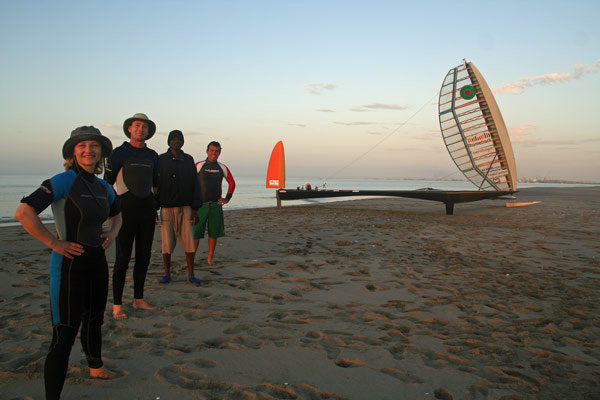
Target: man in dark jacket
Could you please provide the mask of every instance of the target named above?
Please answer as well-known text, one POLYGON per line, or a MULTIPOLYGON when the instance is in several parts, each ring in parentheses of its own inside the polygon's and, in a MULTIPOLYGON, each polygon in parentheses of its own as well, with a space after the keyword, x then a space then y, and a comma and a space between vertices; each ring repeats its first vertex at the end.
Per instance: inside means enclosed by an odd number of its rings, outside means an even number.
POLYGON ((113 318, 120 320, 127 318, 122 307, 122 300, 128 266, 135 242, 135 259, 133 275, 134 285, 134 295, 133 308, 139 310, 150 310, 157 309, 144 301, 144 286, 150 260, 156 219, 156 201, 154 196, 158 181, 158 153, 147 147, 146 142, 156 133, 156 125, 144 113, 138 113, 124 121, 123 130, 129 141, 114 149, 107 160, 105 180, 114 187, 121 200, 122 225, 116 240, 116 255, 113 272, 113 318))
POLYGON ((188 272, 188 281, 194 284, 201 283, 194 275, 193 268, 195 250, 192 229, 196 215, 196 210, 202 205, 202 201, 199 183, 196 178, 196 170, 193 157, 185 153, 181 149, 184 143, 184 138, 182 132, 178 130, 174 130, 169 133, 168 140, 169 150, 159 156, 159 178, 158 195, 160 203, 162 251, 165 274, 159 282, 164 284, 171 281, 171 255, 175 247, 178 238, 185 252, 188 272))

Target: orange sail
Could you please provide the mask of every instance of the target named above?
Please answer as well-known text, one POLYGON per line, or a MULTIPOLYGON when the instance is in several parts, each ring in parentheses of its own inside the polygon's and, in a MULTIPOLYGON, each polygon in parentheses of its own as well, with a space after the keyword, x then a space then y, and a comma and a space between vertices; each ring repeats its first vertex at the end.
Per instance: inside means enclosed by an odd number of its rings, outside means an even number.
POLYGON ((285 158, 284 149, 282 141, 278 141, 273 149, 269 162, 266 179, 266 188, 285 188, 285 158))

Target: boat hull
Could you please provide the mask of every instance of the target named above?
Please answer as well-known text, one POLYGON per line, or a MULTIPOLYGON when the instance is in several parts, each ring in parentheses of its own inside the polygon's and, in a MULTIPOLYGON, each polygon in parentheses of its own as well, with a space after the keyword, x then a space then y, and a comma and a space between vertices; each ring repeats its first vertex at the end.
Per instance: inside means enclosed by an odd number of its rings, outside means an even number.
POLYGON ((287 189, 278 189, 277 194, 278 200, 295 200, 315 198, 347 197, 352 196, 386 196, 411 198, 435 201, 444 203, 446 206, 446 213, 450 215, 453 214, 454 204, 459 203, 476 201, 495 198, 515 193, 517 191, 454 191, 432 190, 309 190, 287 189))

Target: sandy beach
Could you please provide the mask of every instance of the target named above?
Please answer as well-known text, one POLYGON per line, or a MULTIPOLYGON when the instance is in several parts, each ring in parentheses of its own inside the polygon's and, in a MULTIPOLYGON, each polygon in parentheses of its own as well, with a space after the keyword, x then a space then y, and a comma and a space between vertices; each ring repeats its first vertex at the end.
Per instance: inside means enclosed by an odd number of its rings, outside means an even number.
MULTIPOLYGON (((90 379, 79 341, 75 343, 62 399, 469 399, 600 399, 600 187, 584 187, 523 189, 517 194, 519 202, 542 201, 534 206, 507 208, 501 199, 455 205, 455 215, 447 216, 442 203, 396 198, 379 198, 291 207, 225 211, 227 237, 219 239, 213 267, 206 266, 206 240, 202 241, 196 259, 196 275, 203 283, 196 287, 186 281, 185 260, 179 246, 174 256, 173 282, 163 286, 157 282, 163 274, 159 232, 157 228, 145 297, 161 311, 134 311, 131 305, 133 293, 130 269, 124 295, 125 321, 114 321, 109 312, 113 302, 111 287, 103 329, 105 366, 118 375, 116 379, 104 381, 90 379)), ((44 398, 42 370, 51 335, 48 281, 49 250, 19 227, 0 228, 1 253, 0 278, 0 399, 40 399, 44 398)), ((108 252, 109 266, 114 260, 114 248, 108 252)))

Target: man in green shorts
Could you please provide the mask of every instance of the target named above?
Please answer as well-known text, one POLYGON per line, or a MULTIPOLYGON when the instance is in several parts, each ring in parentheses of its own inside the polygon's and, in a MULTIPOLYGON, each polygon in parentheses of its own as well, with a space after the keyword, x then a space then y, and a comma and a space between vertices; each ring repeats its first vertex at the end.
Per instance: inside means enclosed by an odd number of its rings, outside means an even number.
POLYGON ((195 249, 197 250, 199 239, 203 238, 208 226, 208 251, 207 264, 212 265, 214 253, 218 237, 224 236, 224 222, 222 206, 228 203, 232 197, 235 187, 235 181, 227 166, 217 161, 221 151, 221 145, 217 142, 213 141, 208 144, 206 152, 208 157, 204 160, 196 163, 197 177, 200 184, 202 195, 202 206, 198 211, 198 221, 194 228, 194 239, 195 249), (229 185, 225 198, 222 197, 222 183, 224 177, 229 185))

